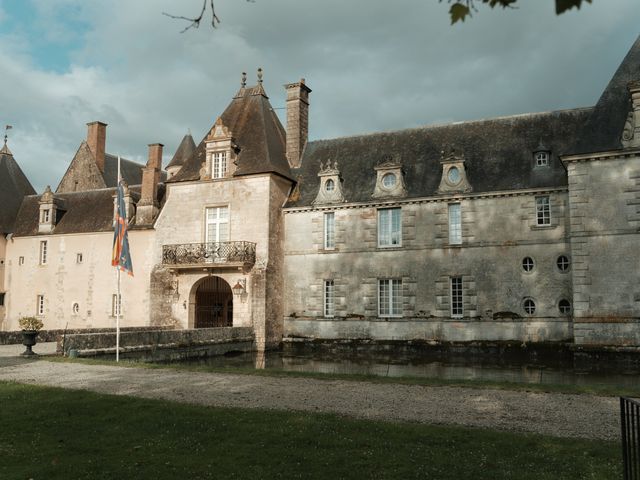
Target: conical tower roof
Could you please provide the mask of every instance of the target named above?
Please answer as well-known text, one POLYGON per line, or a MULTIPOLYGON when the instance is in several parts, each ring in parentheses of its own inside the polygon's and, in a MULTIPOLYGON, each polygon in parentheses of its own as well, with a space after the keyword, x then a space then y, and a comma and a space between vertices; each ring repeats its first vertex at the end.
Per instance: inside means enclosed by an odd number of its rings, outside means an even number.
POLYGON ((16 216, 25 195, 32 195, 36 193, 29 181, 22 171, 5 142, 5 144, 0 151, 0 233, 6 234, 13 232, 16 216))
POLYGON ((181 167, 193 154, 196 149, 196 145, 190 132, 183 137, 183 138, 171 161, 169 163, 165 168, 165 171, 171 167, 181 167))

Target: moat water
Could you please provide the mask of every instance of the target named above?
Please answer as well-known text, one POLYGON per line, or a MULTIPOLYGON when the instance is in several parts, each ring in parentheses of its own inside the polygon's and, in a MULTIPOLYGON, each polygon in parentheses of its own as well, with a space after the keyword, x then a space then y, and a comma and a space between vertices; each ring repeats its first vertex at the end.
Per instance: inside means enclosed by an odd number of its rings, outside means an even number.
POLYGON ((283 350, 275 351, 228 354, 224 356, 185 360, 180 363, 194 365, 206 365, 218 368, 252 368, 293 372, 313 372, 335 374, 354 374, 390 377, 419 377, 449 380, 467 380, 591 386, 599 385, 640 388, 640 362, 619 356, 604 358, 589 356, 577 357, 566 352, 548 351, 436 351, 419 348, 402 348, 392 347, 385 349, 366 347, 317 347, 285 345, 283 350))

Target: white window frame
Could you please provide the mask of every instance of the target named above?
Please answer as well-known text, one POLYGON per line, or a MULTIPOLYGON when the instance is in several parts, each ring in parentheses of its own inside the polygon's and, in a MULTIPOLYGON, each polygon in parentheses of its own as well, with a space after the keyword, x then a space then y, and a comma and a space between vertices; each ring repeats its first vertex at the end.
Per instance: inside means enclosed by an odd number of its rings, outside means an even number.
POLYGON ((226 151, 212 152, 212 178, 217 179, 226 177, 227 169, 227 160, 228 156, 226 151))
POLYGON ((402 247, 402 211, 400 207, 396 207, 394 208, 384 208, 378 209, 378 247, 383 248, 387 248, 402 247))
POLYGON ((461 207, 461 203, 449 203, 448 206, 448 214, 449 236, 449 244, 454 245, 458 245, 462 244, 462 228, 461 207))
POLYGON ((323 313, 325 318, 333 318, 335 315, 335 284, 333 279, 328 280, 324 280, 323 285, 323 313))
POLYGON ((451 276, 450 279, 450 313, 452 318, 462 318, 464 313, 464 302, 463 297, 464 293, 463 286, 463 281, 461 276, 451 276))
POLYGON ((538 167, 542 167, 549 166, 549 159, 550 157, 548 152, 538 152, 535 154, 535 158, 536 166, 538 167))
POLYGON ((117 293, 113 293, 111 297, 111 317, 115 317, 122 314, 122 294, 118 295, 117 293))
POLYGON ((551 206, 550 197, 547 195, 543 196, 539 196, 535 197, 536 215, 536 226, 547 226, 551 225, 551 206))
POLYGON ((38 296, 37 294, 36 315, 39 316, 43 316, 45 311, 45 297, 43 294, 39 294, 38 296))
POLYGON ((47 263, 48 249, 48 241, 46 240, 42 240, 41 242, 40 240, 39 260, 39 264, 42 265, 46 265, 47 263))
POLYGON ((213 243, 228 242, 230 235, 229 206, 217 206, 215 207, 206 207, 205 212, 205 243, 213 243), (226 223, 226 238, 222 238, 221 233, 221 225, 226 223), (210 229, 212 225, 214 226, 213 230, 215 238, 211 238, 210 229), (226 211, 226 216, 221 216, 222 210, 226 211), (210 216, 210 212, 215 212, 215 215, 210 216))
POLYGON ((49 223, 50 221, 50 209, 44 209, 42 210, 41 211, 41 219, 40 223, 49 223))
POLYGON ((403 316, 403 303, 402 280, 395 278, 386 278, 384 279, 378 279, 378 316, 385 318, 399 318, 403 316))
POLYGON ((324 222, 324 250, 331 250, 335 249, 335 212, 325 212, 323 216, 324 222))

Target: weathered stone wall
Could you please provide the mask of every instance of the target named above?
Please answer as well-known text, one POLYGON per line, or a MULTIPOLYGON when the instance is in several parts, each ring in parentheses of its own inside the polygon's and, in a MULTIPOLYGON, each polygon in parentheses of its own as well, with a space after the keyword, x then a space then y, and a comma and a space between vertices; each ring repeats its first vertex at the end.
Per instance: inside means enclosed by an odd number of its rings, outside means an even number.
POLYGON ((285 216, 285 311, 285 336, 305 335, 332 338, 435 338, 446 341, 475 339, 537 341, 571 339, 570 317, 559 313, 558 302, 562 299, 572 300, 571 272, 561 272, 555 264, 559 255, 571 256, 567 240, 567 193, 559 190, 501 196, 468 196, 460 200, 462 213, 462 246, 449 245, 447 208, 448 202, 442 199, 420 202, 401 202, 380 205, 402 207, 402 246, 397 248, 381 248, 377 246, 377 206, 355 206, 336 209, 336 249, 323 251, 323 212, 332 210, 287 210, 285 216), (378 318, 378 281, 382 278, 402 279, 402 318, 378 318), (450 319, 450 276, 461 276, 463 283, 463 319, 450 319), (551 200, 551 226, 536 226, 535 196, 548 193, 551 200), (323 320, 323 280, 335 280, 335 320, 323 320), (536 312, 530 316, 523 309, 524 298, 534 299, 536 312), (536 262, 533 270, 527 273, 522 267, 522 259, 528 256, 536 262), (510 323, 495 322, 496 316, 517 319, 510 323), (317 327, 312 327, 313 319, 319 322, 317 327), (290 319, 304 317, 305 322, 290 319))
MULTIPOLYGON (((29 237, 14 237, 7 249, 6 265, 7 293, 6 298, 7 318, 3 325, 3 330, 17 330, 19 317, 37 315, 37 295, 45 295, 45 313, 41 317, 46 329, 115 327, 116 319, 112 314, 112 297, 116 292, 116 271, 111 265, 113 234, 109 232, 101 233, 58 235, 44 235, 29 237), (47 240, 47 265, 39 265, 40 241, 47 240), (73 312, 74 303, 78 303, 78 313, 73 312), (82 254, 82 262, 78 263, 77 254, 82 254), (21 266, 20 257, 24 259, 21 266)), ((149 324, 149 283, 153 255, 152 246, 153 230, 134 230, 129 232, 129 241, 134 271, 134 277, 122 274, 122 326, 141 326, 149 324)))
POLYGON ((567 163, 570 187, 572 272, 574 294, 575 340, 577 344, 613 345, 640 344, 640 232, 640 157, 633 155, 608 156, 567 163))
MULTIPOLYGON (((5 279, 5 274, 6 252, 6 237, 2 234, 0 234, 0 294, 5 293, 6 298, 5 279)), ((6 309, 5 308, 6 299, 3 300, 0 305, 0 331, 4 330, 4 325, 6 309)))
POLYGON ((56 189, 56 193, 65 193, 70 192, 92 190, 106 187, 102 174, 98 167, 94 156, 86 142, 83 141, 77 151, 72 161, 56 189))

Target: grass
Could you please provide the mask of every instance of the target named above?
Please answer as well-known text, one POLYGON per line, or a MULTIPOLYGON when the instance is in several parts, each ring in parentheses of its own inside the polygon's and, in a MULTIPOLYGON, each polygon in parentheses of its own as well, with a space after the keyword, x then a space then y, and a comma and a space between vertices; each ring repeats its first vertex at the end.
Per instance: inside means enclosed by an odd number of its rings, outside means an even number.
POLYGON ((487 430, 359 420, 332 415, 204 407, 168 402, 0 382, 0 411, 2 430, 0 437, 0 478, 15 479, 170 479, 181 478, 200 479, 215 478, 404 479, 419 478, 460 480, 465 479, 609 479, 621 477, 620 445, 613 442, 562 439, 537 435, 507 433, 487 430))
POLYGON ((454 380, 435 378, 404 376, 406 377, 386 377, 375 375, 329 373, 256 369, 248 367, 216 367, 204 365, 193 365, 176 363, 172 364, 159 364, 125 361, 116 364, 115 361, 60 357, 44 357, 47 361, 64 362, 75 362, 93 365, 100 365, 119 366, 133 368, 164 369, 172 369, 203 372, 251 375, 273 377, 293 377, 312 378, 322 380, 364 381, 373 383, 392 384, 459 387, 483 389, 485 388, 516 391, 598 395, 603 396, 622 396, 640 398, 640 386, 636 388, 596 384, 588 385, 553 384, 541 384, 503 381, 471 380, 458 379, 454 380))

